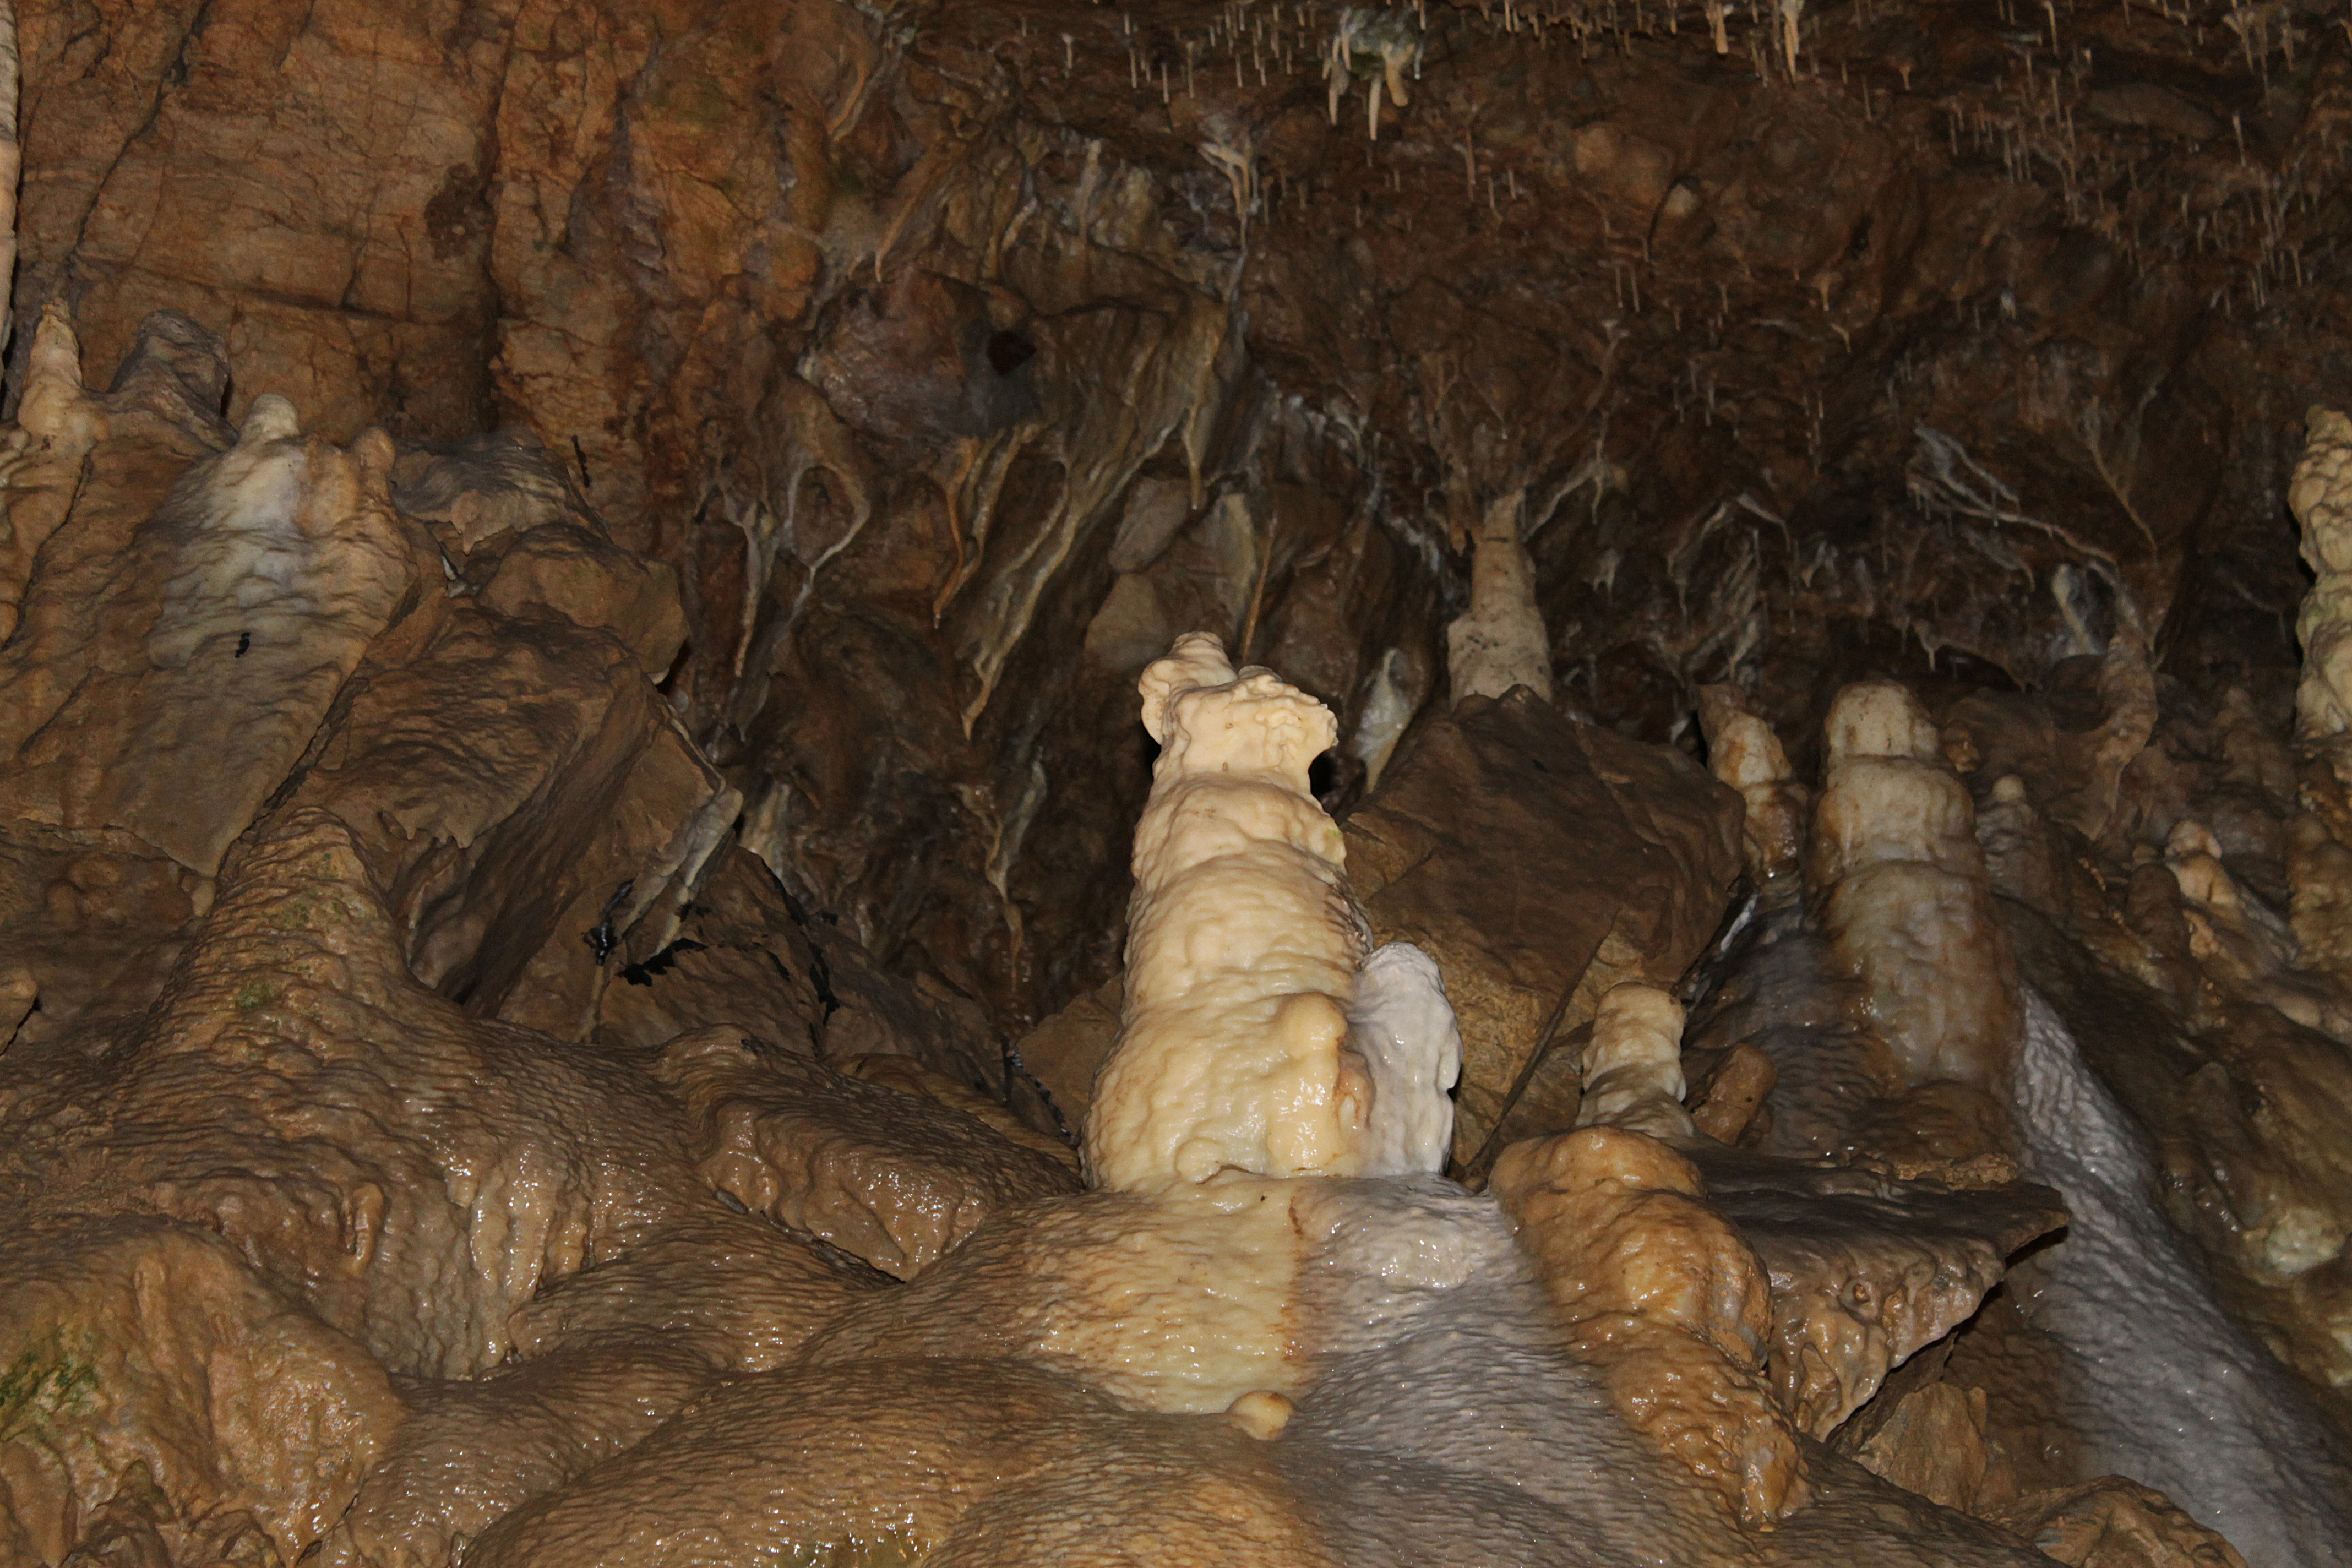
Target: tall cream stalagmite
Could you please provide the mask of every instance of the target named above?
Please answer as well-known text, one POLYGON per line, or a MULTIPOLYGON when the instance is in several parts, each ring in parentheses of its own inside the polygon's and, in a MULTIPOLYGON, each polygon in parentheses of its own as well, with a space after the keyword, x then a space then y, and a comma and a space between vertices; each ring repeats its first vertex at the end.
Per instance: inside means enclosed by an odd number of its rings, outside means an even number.
POLYGON ((2305 658, 2296 700, 2296 737, 2308 743, 2337 742, 2352 726, 2352 419, 2335 410, 2314 406, 2306 415, 2306 445, 2290 484, 2288 502, 2303 531, 2301 554, 2317 577, 2298 615, 2297 632, 2305 658))
POLYGON ((1137 830, 1122 1033, 1099 1077, 1087 1137, 1087 1168, 1098 1185, 1147 1191, 1204 1179, 1230 1167, 1266 1174, 1355 1174, 1355 1141, 1369 1121, 1372 1087, 1362 1058, 1347 1045, 1347 1007, 1367 942, 1343 881, 1343 837, 1308 793, 1307 766, 1337 739, 1334 720, 1322 705, 1265 670, 1234 671, 1216 637, 1194 633, 1144 671, 1142 721, 1161 747, 1151 795, 1137 830))
POLYGON ((1937 731, 1919 701, 1899 682, 1849 685, 1833 701, 1828 723, 1829 766, 1812 839, 1811 885, 1839 959, 1863 982, 1868 1006, 1909 1085, 1935 1079, 1998 1083, 2022 1026, 2015 970, 1995 920, 1969 794, 1940 756, 1937 731))
POLYGON ((1700 721, 1706 742, 1710 770, 1718 780, 1738 791, 1746 804, 1744 840, 1750 874, 1763 881, 1796 872, 1805 842, 1806 793, 1793 779, 1785 752, 1768 721, 1750 711, 1743 695, 1731 685, 1711 685, 1701 688, 1700 721))
POLYGON ((1526 686, 1548 702, 1553 691, 1549 644, 1535 592, 1531 562, 1520 535, 1524 490, 1514 490, 1487 508, 1475 542, 1471 610, 1448 628, 1449 672, 1455 703, 1474 695, 1502 697, 1515 686, 1526 686))
POLYGON ((1409 950, 1385 949, 1360 987, 1369 937, 1344 881, 1342 835, 1308 790, 1308 764, 1336 741, 1335 721, 1324 705, 1261 668, 1234 671, 1216 637, 1192 633, 1140 678, 1144 724, 1161 744, 1152 793, 1136 833, 1122 1032, 1097 1081, 1086 1140, 1087 1168, 1097 1185, 1150 1193, 1236 1171, 1267 1176, 1381 1174, 1429 1169, 1450 1134, 1449 1087, 1460 1049, 1433 967, 1409 950))

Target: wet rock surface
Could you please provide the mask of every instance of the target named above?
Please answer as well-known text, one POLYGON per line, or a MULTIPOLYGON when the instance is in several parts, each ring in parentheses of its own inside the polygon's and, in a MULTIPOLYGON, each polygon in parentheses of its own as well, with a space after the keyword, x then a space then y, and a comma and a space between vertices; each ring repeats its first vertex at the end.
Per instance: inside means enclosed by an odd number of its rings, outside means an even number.
POLYGON ((27 0, 15 7, 16 257, 0 434, 0 1562, 273 1563, 1801 1563, 2341 1568, 2352 1548, 2352 818, 2344 662, 2346 30, 2313 5, 1685 5, 940 4, 27 0), (1208 633, 1234 692, 1282 692, 1278 803, 1218 730, 1154 726, 1150 668, 1208 633), (1194 744, 1215 787, 1150 795, 1194 744))

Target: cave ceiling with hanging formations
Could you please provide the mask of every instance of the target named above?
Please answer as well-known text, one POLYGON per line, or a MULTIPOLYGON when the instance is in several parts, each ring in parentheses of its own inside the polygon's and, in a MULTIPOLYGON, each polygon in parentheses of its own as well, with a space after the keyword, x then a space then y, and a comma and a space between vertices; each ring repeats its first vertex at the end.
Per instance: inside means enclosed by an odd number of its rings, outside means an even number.
POLYGON ((0 1568, 2352 1568, 2352 5, 2319 0, 0 0, 0 1568))

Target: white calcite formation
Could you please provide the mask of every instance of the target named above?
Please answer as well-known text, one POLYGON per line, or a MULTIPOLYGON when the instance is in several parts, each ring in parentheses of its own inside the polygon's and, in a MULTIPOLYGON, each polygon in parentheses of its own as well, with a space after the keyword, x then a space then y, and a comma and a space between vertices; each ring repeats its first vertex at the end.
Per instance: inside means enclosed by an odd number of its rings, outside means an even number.
POLYGON ((1376 1092, 1361 1145, 1362 1168, 1366 1174, 1408 1174, 1440 1172, 1444 1166, 1454 1124, 1452 1089, 1461 1076, 1462 1044, 1436 963, 1410 943, 1391 942, 1373 952, 1358 974, 1356 993, 1349 1011, 1350 1044, 1364 1058, 1376 1092))
POLYGON ((1473 696, 1503 697, 1515 686, 1526 686, 1548 702, 1554 690, 1548 637, 1535 591, 1532 563, 1520 534, 1524 490, 1514 490, 1487 508, 1475 540, 1470 611, 1448 627, 1449 673, 1455 703, 1473 696))
POLYGON ((1768 721, 1749 710, 1739 690, 1727 685, 1711 685, 1701 689, 1700 720, 1707 748, 1709 768, 1717 779, 1739 792, 1745 804, 1744 847, 1750 874, 1764 882, 1796 873, 1804 849, 1807 800, 1802 787, 1796 784, 1783 747, 1768 721))
POLYGON ((2199 1266, 2153 1201, 2161 1179, 2142 1132, 2086 1065, 2063 1022, 2037 996, 2026 999, 2023 1040, 2010 1068, 2008 1087, 2032 1177, 2059 1189, 2073 1217, 2066 1242, 2051 1253, 2049 1279, 2025 1302, 2029 1320, 2063 1345, 2069 1356, 2065 1421, 2083 1447, 2084 1473, 2117 1472, 2155 1487, 2225 1537, 2259 1568, 2348 1568, 2352 1563, 2352 1478, 2307 1395, 2216 1300, 2199 1266))
POLYGON ((1308 790, 1308 764, 1336 741, 1336 723, 1324 705, 1263 668, 1234 671, 1216 637, 1191 634, 1142 675, 1143 721, 1162 749, 1135 842, 1125 1002, 1120 1037, 1097 1079, 1087 1135, 1087 1166, 1097 1185, 1151 1193, 1233 1171, 1267 1176, 1385 1174, 1434 1169, 1451 1130, 1450 1087, 1460 1047, 1433 969, 1399 957, 1377 965, 1358 1010, 1359 973, 1370 942, 1343 878, 1343 837, 1308 790))
POLYGON ((1810 879, 1821 918, 1840 962, 1863 984, 1866 1007, 1894 1056, 1905 1086, 1939 1079, 1987 1085, 1999 1080, 2019 1030, 2015 972, 1993 915, 1989 883, 1969 792, 1941 758, 1937 730, 1916 697, 1897 682, 1871 682, 1847 687, 1835 700, 1828 719, 1828 775, 1816 815, 1810 879))
POLYGON ((1577 1117, 1577 1126, 1609 1125, 1667 1140, 1694 1138, 1697 1131, 1683 1103, 1686 1088, 1679 1057, 1685 1017, 1683 1006, 1665 990, 1630 981, 1613 987, 1601 1001, 1582 1062, 1582 1095, 1577 1117))

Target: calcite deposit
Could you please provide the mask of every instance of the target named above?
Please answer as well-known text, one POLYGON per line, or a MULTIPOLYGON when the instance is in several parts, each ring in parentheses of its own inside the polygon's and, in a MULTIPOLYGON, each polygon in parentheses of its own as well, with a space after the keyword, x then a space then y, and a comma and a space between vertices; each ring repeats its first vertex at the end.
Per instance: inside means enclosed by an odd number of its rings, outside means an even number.
POLYGON ((0 1568, 637 1568, 772 1563, 1335 1568, 2352 1568, 2352 26, 2317 0, 19 0, 0 9, 0 1568))

